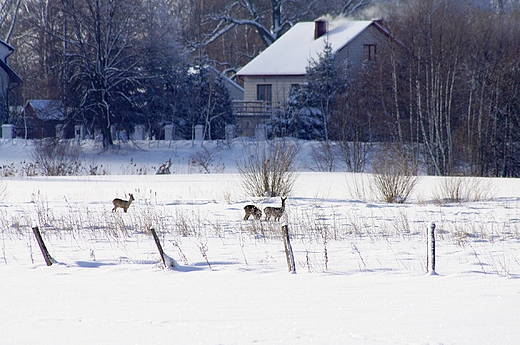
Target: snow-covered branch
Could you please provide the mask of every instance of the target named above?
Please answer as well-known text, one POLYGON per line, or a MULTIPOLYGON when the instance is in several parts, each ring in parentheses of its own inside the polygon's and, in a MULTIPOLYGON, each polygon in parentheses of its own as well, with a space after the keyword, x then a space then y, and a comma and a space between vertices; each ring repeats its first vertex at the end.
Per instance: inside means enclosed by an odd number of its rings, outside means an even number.
POLYGON ((361 8, 374 3, 376 2, 380 2, 382 1, 372 0, 349 0, 344 6, 341 12, 343 15, 348 16, 352 15, 361 9, 361 8))

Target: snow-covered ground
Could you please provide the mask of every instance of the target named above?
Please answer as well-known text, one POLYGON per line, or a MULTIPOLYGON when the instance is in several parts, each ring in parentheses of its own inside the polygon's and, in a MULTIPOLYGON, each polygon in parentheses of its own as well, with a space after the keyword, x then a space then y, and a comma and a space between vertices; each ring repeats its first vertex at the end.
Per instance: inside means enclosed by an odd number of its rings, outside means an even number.
MULTIPOLYGON (((6 177, 0 180, 0 225, 2 230, 0 260, 0 327, 2 344, 246 344, 251 343, 276 344, 520 344, 520 179, 485 179, 488 198, 480 202, 434 203, 442 178, 422 177, 407 204, 388 204, 358 195, 360 181, 370 181, 369 175, 312 171, 309 143, 302 144, 296 186, 287 200, 287 211, 282 222, 243 220, 245 204, 254 203, 261 208, 280 204, 280 198, 251 198, 243 188, 235 163, 247 142, 238 140, 230 144, 178 142, 142 142, 104 153, 93 143, 84 143, 85 159, 107 175, 59 177, 6 177), (427 274, 427 229, 433 221, 436 225, 436 275, 427 274), (289 274, 280 227, 288 223, 298 273, 289 274), (166 254, 177 262, 176 269, 164 269, 149 229, 156 228, 166 254), (31 228, 38 225, 56 265, 46 266, 31 228), (208 175, 190 159, 207 149, 213 153, 208 175), (112 211, 112 198, 127 198, 130 192, 135 198, 127 213, 112 211), (169 159, 173 162, 169 176, 152 174, 169 159)), ((31 160, 32 141, 0 141, 0 167, 18 171, 31 160)))

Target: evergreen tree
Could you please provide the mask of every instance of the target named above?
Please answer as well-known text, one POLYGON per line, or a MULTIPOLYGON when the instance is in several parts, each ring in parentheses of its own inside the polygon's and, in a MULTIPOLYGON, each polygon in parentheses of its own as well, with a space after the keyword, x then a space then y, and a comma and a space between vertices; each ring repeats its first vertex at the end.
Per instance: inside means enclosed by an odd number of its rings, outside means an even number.
POLYGON ((306 83, 292 89, 282 111, 277 112, 272 118, 269 123, 274 133, 278 135, 292 135, 302 139, 310 139, 327 140, 332 139, 330 133, 331 121, 335 114, 339 112, 341 99, 344 101, 348 83, 347 72, 344 62, 336 63, 336 59, 330 44, 326 42, 323 52, 319 54, 318 60, 312 60, 306 70, 306 83))
POLYGON ((204 138, 209 140, 216 139, 223 139, 225 135, 225 126, 229 124, 236 124, 236 119, 232 109, 232 104, 229 92, 225 85, 223 78, 218 71, 205 63, 202 63, 192 67, 190 74, 192 87, 192 92, 190 97, 191 103, 187 121, 193 129, 195 125, 204 125, 204 138))

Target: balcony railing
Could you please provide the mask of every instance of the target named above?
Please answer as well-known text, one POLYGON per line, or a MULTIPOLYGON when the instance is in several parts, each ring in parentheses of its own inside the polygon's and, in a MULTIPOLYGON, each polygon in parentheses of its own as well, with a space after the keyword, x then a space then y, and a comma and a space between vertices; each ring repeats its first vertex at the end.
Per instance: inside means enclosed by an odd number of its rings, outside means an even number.
POLYGON ((253 117, 269 117, 272 115, 273 111, 276 107, 272 102, 262 101, 240 100, 234 100, 233 103, 234 109, 237 116, 242 117, 250 116, 253 117))
POLYGON ((244 100, 233 101, 234 110, 237 117, 237 136, 253 137, 258 135, 256 131, 264 129, 263 130, 265 134, 265 127, 262 126, 268 121, 276 107, 273 102, 244 100))

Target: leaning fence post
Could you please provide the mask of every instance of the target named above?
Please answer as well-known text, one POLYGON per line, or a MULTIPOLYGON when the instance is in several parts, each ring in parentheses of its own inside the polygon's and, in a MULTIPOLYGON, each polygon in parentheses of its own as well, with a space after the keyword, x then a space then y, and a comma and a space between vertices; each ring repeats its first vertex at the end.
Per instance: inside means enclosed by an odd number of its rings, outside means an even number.
POLYGON ((32 228, 32 229, 37 241, 45 261, 47 266, 51 266, 52 264, 56 262, 50 255, 46 247, 40 232, 38 226, 36 226, 32 228))
POLYGON ((157 247, 163 263, 166 269, 167 268, 175 267, 175 261, 166 255, 163 250, 162 246, 156 232, 154 228, 149 229, 151 232, 157 247))
POLYGON ((427 265, 427 269, 429 274, 434 275, 436 274, 435 269, 435 229, 436 225, 433 221, 430 225, 428 235, 428 246, 427 265))
POLYGON ((288 230, 288 225, 285 223, 282 227, 284 242, 285 249, 287 261, 289 272, 296 274, 296 269, 295 264, 294 257, 291 244, 290 243, 289 233, 288 230))

